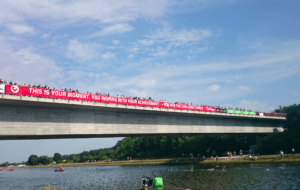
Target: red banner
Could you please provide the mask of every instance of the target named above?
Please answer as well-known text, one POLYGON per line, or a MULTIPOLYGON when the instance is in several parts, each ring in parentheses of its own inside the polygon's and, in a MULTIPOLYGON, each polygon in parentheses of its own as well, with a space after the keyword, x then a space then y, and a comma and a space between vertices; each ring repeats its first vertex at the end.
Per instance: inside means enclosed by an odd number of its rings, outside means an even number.
POLYGON ((49 98, 63 99, 74 100, 89 101, 98 102, 118 104, 132 105, 137 106, 158 107, 163 108, 176 109, 191 110, 209 112, 216 112, 216 108, 212 107, 202 106, 197 106, 185 104, 178 104, 166 102, 160 102, 145 100, 133 99, 129 98, 117 97, 101 95, 97 95, 81 93, 63 91, 57 90, 53 90, 38 88, 31 88, 20 86, 6 85, 5 92, 7 94, 19 95, 49 98))

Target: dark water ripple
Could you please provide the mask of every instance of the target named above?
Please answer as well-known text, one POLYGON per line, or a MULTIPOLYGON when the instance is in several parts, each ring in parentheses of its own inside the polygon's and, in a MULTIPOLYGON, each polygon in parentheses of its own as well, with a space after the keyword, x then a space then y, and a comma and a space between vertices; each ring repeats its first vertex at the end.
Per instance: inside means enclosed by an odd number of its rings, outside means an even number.
POLYGON ((140 188, 141 180, 141 176, 148 176, 152 177, 161 176, 164 180, 164 185, 172 187, 179 187, 193 190, 204 189, 300 189, 300 165, 282 164, 277 165, 265 164, 259 164, 237 165, 225 166, 221 164, 220 165, 184 166, 133 166, 129 167, 115 166, 89 167, 83 167, 65 168, 65 172, 54 172, 54 168, 49 168, 27 169, 26 172, 23 168, 13 172, 0 171, 0 189, 6 190, 38 190, 46 184, 51 186, 62 187, 67 190, 100 190, 104 189, 123 190, 136 190, 140 188))

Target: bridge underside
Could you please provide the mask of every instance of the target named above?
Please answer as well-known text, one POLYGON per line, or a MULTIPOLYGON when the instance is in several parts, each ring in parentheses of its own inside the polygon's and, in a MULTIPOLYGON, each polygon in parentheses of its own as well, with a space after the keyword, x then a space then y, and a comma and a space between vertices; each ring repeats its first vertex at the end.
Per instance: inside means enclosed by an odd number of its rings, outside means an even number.
POLYGON ((256 134, 280 132, 284 131, 283 126, 283 121, 279 120, 258 118, 231 117, 219 115, 206 115, 186 113, 177 113, 157 111, 132 110, 116 108, 90 107, 61 105, 51 106, 44 104, 29 105, 23 102, 18 104, 0 104, 0 140, 35 139, 84 138, 109 137, 135 137, 165 135, 171 136, 182 135, 209 135, 248 134, 256 134))
MULTIPOLYGON (((142 137, 161 136, 185 136, 204 135, 204 136, 211 135, 231 135, 242 134, 240 133, 214 133, 216 134, 210 133, 174 133, 170 133, 168 134, 123 134, 125 135, 120 134, 116 134, 102 135, 104 134, 98 135, 93 134, 79 135, 24 135, 18 135, 4 136, 0 136, 0 140, 32 140, 51 139, 71 139, 90 138, 100 138, 119 137, 131 137, 133 138, 138 137, 142 137)), ((258 133, 245 133, 248 134, 254 134, 258 135, 258 133)), ((264 133, 263 133, 261 134, 266 134, 264 133)))

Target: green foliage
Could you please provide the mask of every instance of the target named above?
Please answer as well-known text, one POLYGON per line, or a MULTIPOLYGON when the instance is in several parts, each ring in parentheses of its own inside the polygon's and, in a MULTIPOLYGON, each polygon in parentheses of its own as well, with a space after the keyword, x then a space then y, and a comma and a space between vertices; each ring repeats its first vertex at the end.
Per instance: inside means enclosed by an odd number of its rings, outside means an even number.
POLYGON ((80 160, 77 156, 73 156, 72 160, 74 161, 72 162, 79 162, 80 160))
POLYGON ((37 165, 38 163, 38 156, 36 155, 31 155, 28 159, 28 164, 31 165, 37 165))
POLYGON ((0 165, 1 167, 5 167, 9 166, 9 162, 5 162, 0 165))
POLYGON ((105 154, 102 150, 96 158, 96 160, 106 160, 107 158, 106 154, 105 154))
POLYGON ((267 135, 266 135, 262 138, 261 139, 261 146, 258 147, 258 152, 261 154, 273 154, 280 151, 281 150, 286 153, 291 153, 292 147, 299 151, 300 147, 300 104, 296 105, 296 104, 289 106, 278 106, 280 107, 274 111, 277 113, 285 113, 287 114, 287 118, 284 124, 284 128, 288 130, 283 133, 278 133, 267 135))
POLYGON ((61 154, 57 153, 55 153, 53 159, 56 163, 62 162, 62 158, 61 154))
POLYGON ((115 159, 115 155, 113 154, 109 154, 109 158, 114 159, 115 159))
POLYGON ((41 164, 46 165, 48 164, 48 157, 46 156, 42 156, 38 157, 37 161, 39 165, 41 162, 41 164))
POLYGON ((48 161, 47 160, 48 164, 52 164, 53 162, 53 158, 49 158, 47 159, 48 161))

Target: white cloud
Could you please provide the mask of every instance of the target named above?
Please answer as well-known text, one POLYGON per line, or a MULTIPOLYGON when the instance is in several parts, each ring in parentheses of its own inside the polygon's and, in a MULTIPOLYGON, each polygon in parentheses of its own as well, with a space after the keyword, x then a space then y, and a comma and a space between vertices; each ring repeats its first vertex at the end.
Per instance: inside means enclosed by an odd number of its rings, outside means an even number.
POLYGON ((168 27, 164 27, 163 29, 155 30, 157 31, 153 34, 146 36, 150 39, 154 41, 161 42, 169 42, 171 46, 172 45, 173 45, 177 46, 200 41, 210 37, 213 36, 213 32, 209 29, 193 29, 187 30, 189 29, 175 30, 168 27))
POLYGON ((103 28, 101 31, 91 34, 90 37, 102 36, 111 35, 122 33, 128 32, 133 30, 133 27, 131 25, 127 24, 117 24, 109 26, 103 28))
POLYGON ((189 51, 189 53, 196 53, 194 54, 202 53, 208 50, 210 48, 208 47, 193 47, 195 48, 191 48, 189 51))
POLYGON ((31 84, 41 84, 51 86, 55 85, 63 77, 62 72, 63 72, 62 68, 56 65, 55 61, 36 53, 35 49, 31 47, 27 47, 14 51, 10 44, 2 41, 0 36, 0 55, 1 59, 0 62, 0 74, 1 78, 9 81, 11 80, 20 84, 24 83, 31 84))
POLYGON ((23 24, 19 24, 11 23, 12 24, 7 24, 7 28, 12 32, 18 34, 25 34, 23 33, 33 34, 34 32, 34 28, 23 24))
POLYGON ((113 2, 102 0, 69 1, 50 1, 29 0, 25 1, 20 1, 17 3, 10 3, 10 1, 0 1, 0 12, 2 13, 0 17, 0 22, 22 21, 28 19, 34 19, 36 18, 45 20, 46 23, 52 22, 56 25, 66 26, 66 24, 70 24, 81 21, 96 21, 99 23, 116 23, 132 21, 138 18, 153 18, 162 16, 167 12, 167 8, 172 4, 169 0, 155 0, 147 1, 125 0, 117 0, 113 2))
POLYGON ((104 54, 103 53, 102 58, 107 59, 109 59, 115 57, 115 54, 111 53, 112 52, 108 52, 104 54))
POLYGON ((240 90, 247 91, 251 91, 250 87, 248 86, 240 86, 238 87, 240 90))
POLYGON ((49 38, 51 34, 49 33, 45 33, 40 37, 42 38, 46 39, 44 38, 49 38))
POLYGON ((134 54, 130 54, 129 53, 128 58, 130 58, 134 57, 134 54))
POLYGON ((137 47, 131 47, 131 49, 130 47, 128 51, 132 54, 138 53, 137 52, 141 49, 137 47))
POLYGON ((138 83, 137 82, 136 87, 143 89, 148 89, 156 87, 157 83, 156 79, 154 79, 142 78, 144 79, 140 79, 138 83))
POLYGON ((236 107, 248 110, 251 109, 253 110, 251 111, 258 111, 267 112, 274 111, 276 108, 276 106, 271 106, 267 104, 267 103, 263 101, 251 100, 241 100, 243 101, 239 101, 237 106, 236 107))
POLYGON ((220 89, 220 85, 214 84, 209 87, 208 88, 209 90, 214 91, 219 90, 220 89))
MULTIPOLYGON (((162 61, 156 57, 146 58, 136 62, 130 60, 131 64, 125 64, 120 67, 115 68, 108 78, 101 77, 93 84, 89 85, 88 89, 103 89, 104 92, 109 92, 113 94, 121 93, 132 96, 148 97, 149 96, 156 99, 168 98, 170 94, 175 95, 178 98, 173 101, 186 101, 203 104, 217 105, 221 102, 224 107, 225 101, 232 101, 237 102, 237 99, 242 97, 246 94, 241 92, 241 88, 245 90, 251 89, 250 85, 256 85, 256 89, 259 89, 261 83, 269 82, 269 78, 274 78, 271 80, 277 80, 279 75, 280 79, 288 77, 295 73, 300 71, 298 64, 299 62, 299 55, 286 49, 281 49, 278 54, 277 50, 272 54, 267 54, 265 57, 259 56, 260 52, 256 53, 251 52, 251 56, 247 56, 221 62, 213 62, 201 61, 195 62, 187 61, 180 64, 174 64, 167 61, 162 61), (139 86, 139 81, 148 81, 156 81, 148 86, 143 82, 139 86), (133 74, 123 76, 118 73, 130 71, 133 74), (246 83, 250 86, 244 85, 236 86, 237 81, 242 83, 246 83), (280 60, 281 56, 286 54, 286 59, 280 60), (233 77, 237 75, 244 76, 237 79, 233 77), (225 83, 230 80, 232 83, 225 83), (268 60, 271 56, 272 61, 268 60), (238 74, 243 72, 243 75, 238 74), (287 67, 289 69, 282 69, 287 67)), ((242 101, 239 107, 253 109, 262 109, 259 111, 265 111, 265 108, 257 106, 262 102, 250 102, 248 107, 245 106, 247 102, 242 101)), ((265 103, 266 111, 271 110, 275 107, 265 103)), ((130 50, 135 52, 142 51, 137 46, 130 50)), ((272 50, 267 47, 262 47, 269 52, 272 50)), ((277 46, 273 47, 275 49, 281 47, 281 43, 277 46)), ((154 53, 155 48, 150 50, 154 53)))
POLYGON ((118 40, 114 40, 111 42, 115 45, 117 45, 121 42, 118 40))
POLYGON ((154 56, 162 56, 167 54, 168 52, 169 51, 165 48, 159 46, 159 47, 156 48, 155 53, 151 54, 154 56))
POLYGON ((99 44, 83 43, 77 40, 77 39, 74 39, 70 40, 67 46, 67 56, 70 58, 75 59, 80 61, 85 60, 90 60, 98 56, 98 49, 102 46, 99 44))
POLYGON ((139 43, 143 45, 148 46, 152 45, 154 42, 153 40, 144 39, 142 40, 138 40, 139 43))

